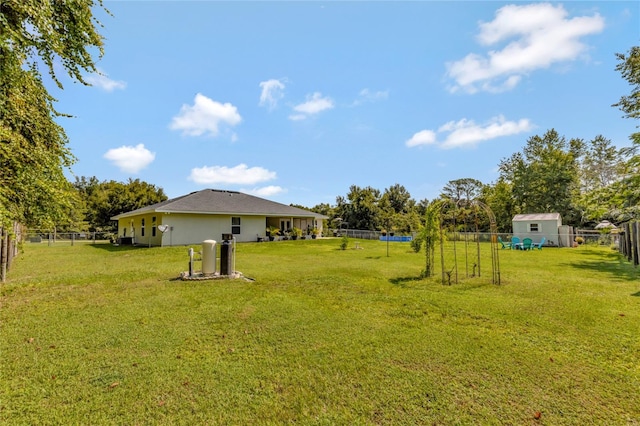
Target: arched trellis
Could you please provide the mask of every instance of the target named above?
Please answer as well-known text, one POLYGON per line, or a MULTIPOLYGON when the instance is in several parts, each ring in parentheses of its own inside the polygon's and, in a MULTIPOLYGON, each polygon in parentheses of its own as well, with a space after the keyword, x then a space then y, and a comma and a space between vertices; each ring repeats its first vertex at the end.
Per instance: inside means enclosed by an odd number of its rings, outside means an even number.
MULTIPOLYGON (((469 225, 468 219, 472 219, 471 226, 474 228, 472 234, 475 236, 476 248, 475 262, 473 266, 473 272, 472 276, 481 276, 482 270, 481 266, 479 220, 479 211, 482 210, 488 216, 490 227, 490 243, 492 279, 493 284, 500 284, 499 249, 497 238, 497 226, 495 216, 490 208, 485 204, 477 200, 470 200, 462 199, 457 201, 451 200, 447 200, 441 204, 439 214, 440 249, 441 263, 442 284, 450 284, 453 277, 454 283, 458 283, 458 259, 457 248, 458 232, 457 218, 460 217, 463 221, 465 231, 469 225), (450 271, 445 266, 444 245, 445 239, 444 237, 445 229, 443 217, 446 207, 453 207, 453 266, 450 271), (462 215, 457 214, 462 211, 462 215)), ((467 277, 469 277, 469 233, 465 232, 464 237, 465 263, 465 272, 467 277)))

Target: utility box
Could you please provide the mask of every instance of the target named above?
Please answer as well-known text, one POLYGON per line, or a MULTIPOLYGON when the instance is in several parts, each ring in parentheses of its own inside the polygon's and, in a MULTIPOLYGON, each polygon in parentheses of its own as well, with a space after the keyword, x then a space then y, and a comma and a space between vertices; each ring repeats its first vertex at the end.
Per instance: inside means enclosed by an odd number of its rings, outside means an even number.
POLYGON ((233 259, 234 253, 233 238, 232 234, 222 234, 223 242, 221 243, 220 254, 220 275, 230 275, 234 272, 233 269, 233 259))
POLYGON ((205 240, 202 244, 202 273, 205 275, 210 275, 216 272, 216 240, 205 240))

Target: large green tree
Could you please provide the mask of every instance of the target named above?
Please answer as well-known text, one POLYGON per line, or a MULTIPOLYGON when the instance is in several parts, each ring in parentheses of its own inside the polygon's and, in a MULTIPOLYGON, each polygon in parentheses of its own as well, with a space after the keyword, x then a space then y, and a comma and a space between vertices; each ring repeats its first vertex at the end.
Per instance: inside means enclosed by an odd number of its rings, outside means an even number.
POLYGON ((495 216, 498 232, 503 233, 507 233, 512 232, 512 218, 520 212, 516 207, 512 195, 512 189, 511 184, 500 178, 494 185, 485 185, 479 198, 482 201, 489 207, 495 216))
POLYGON ((614 194, 610 191, 624 176, 624 157, 621 151, 612 145, 611 141, 602 135, 598 135, 583 147, 580 165, 580 185, 581 191, 579 199, 579 204, 582 215, 582 221, 586 224, 595 224, 603 219, 616 220, 612 213, 612 208, 617 202, 611 198, 614 194))
POLYGON ((82 74, 96 72, 95 58, 92 51, 96 50, 100 58, 103 53, 103 38, 96 29, 101 26, 92 13, 95 6, 105 9, 101 0, 3 0, 0 7, 0 23, 2 27, 0 44, 2 59, 15 58, 25 66, 36 65, 40 62, 45 64, 51 77, 62 89, 62 84, 55 69, 58 63, 72 79, 86 84, 82 74))
MULTIPOLYGON (((622 76, 631 86, 631 93, 620 98, 619 102, 613 105, 625 113, 625 117, 637 120, 640 119, 640 46, 633 46, 626 55, 619 53, 615 55, 619 61, 616 67, 616 71, 620 72, 622 76)), ((640 133, 636 132, 630 136, 635 141, 639 143, 640 133)))
POLYGON ((454 180, 448 182, 442 190, 441 197, 457 202, 461 200, 465 200, 470 201, 476 199, 481 194, 484 185, 481 181, 471 178, 462 178, 454 180))
POLYGON ((82 74, 96 72, 93 52, 102 55, 103 41, 96 28, 99 24, 93 17, 92 10, 95 5, 102 7, 101 1, 85 0, 1 0, 0 9, 0 226, 15 221, 28 225, 42 227, 68 221, 75 202, 72 187, 64 176, 64 169, 70 167, 75 159, 67 147, 68 140, 64 130, 55 120, 61 116, 54 107, 55 99, 46 89, 38 66, 44 64, 51 78, 62 89, 62 83, 56 71, 62 69, 74 80, 85 84, 82 74))
POLYGON ((67 213, 72 207, 74 199, 71 186, 64 175, 63 168, 72 165, 73 157, 66 146, 67 140, 63 130, 55 121, 51 113, 53 100, 44 87, 36 69, 26 70, 22 69, 20 63, 8 56, 2 65, 0 80, 3 94, 0 109, 0 217, 6 227, 7 221, 16 221, 33 226, 48 227, 65 220, 67 213))
POLYGON ((480 200, 485 185, 479 180, 471 178, 460 178, 448 182, 443 188, 440 195, 441 200, 446 201, 444 210, 448 212, 446 222, 450 222, 455 216, 455 220, 462 224, 462 228, 469 230, 469 224, 478 225, 478 229, 483 230, 489 230, 490 224, 489 217, 483 213, 473 205, 473 200, 480 200))
MULTIPOLYGON (((617 209, 612 212, 619 221, 640 218, 640 132, 634 132, 630 137, 632 146, 622 149, 622 153, 627 159, 623 178, 615 183, 610 190, 616 203, 617 209)), ((640 46, 634 46, 625 54, 616 54, 619 61, 616 69, 631 86, 631 94, 621 97, 618 103, 613 105, 625 113, 625 118, 636 120, 640 119, 640 46)))
POLYGON ((367 230, 374 230, 381 226, 380 222, 381 212, 379 204, 381 196, 380 190, 369 187, 360 187, 356 185, 351 185, 346 198, 342 197, 337 197, 337 204, 334 210, 336 216, 342 218, 342 223, 346 223, 349 228, 367 230))
POLYGON ((116 230, 115 225, 111 219, 115 215, 137 209, 163 201, 167 199, 163 189, 138 179, 130 179, 125 183, 114 181, 107 181, 99 182, 96 177, 86 178, 87 177, 76 178, 74 185, 85 206, 85 220, 88 224, 90 231, 112 232, 116 230))
POLYGON ((580 166, 581 192, 587 192, 604 188, 619 180, 623 172, 623 157, 620 151, 612 144, 611 140, 601 135, 599 135, 585 145, 580 166))
POLYGON ((580 215, 576 208, 576 204, 579 188, 578 157, 583 144, 581 140, 573 139, 568 141, 553 129, 540 136, 536 135, 528 139, 522 153, 515 153, 510 158, 502 160, 499 166, 500 172, 500 179, 512 185, 512 196, 517 209, 522 213, 536 213, 557 212, 561 214, 565 223, 575 225, 579 224, 580 215))
POLYGON ((390 187, 385 189, 380 200, 380 217, 376 222, 390 231, 393 230, 404 233, 410 233, 417 230, 420 226, 421 219, 417 212, 415 200, 411 196, 408 190, 403 186, 399 184, 395 184, 390 187))

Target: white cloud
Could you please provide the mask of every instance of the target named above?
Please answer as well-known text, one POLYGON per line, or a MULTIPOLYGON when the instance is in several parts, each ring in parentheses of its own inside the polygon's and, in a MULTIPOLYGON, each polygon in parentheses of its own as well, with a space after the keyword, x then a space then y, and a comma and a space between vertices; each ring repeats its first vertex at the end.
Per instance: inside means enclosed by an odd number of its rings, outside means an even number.
POLYGON ((405 142, 406 146, 413 147, 423 145, 428 145, 436 143, 436 135, 434 131, 428 130, 423 130, 413 135, 410 139, 405 142))
POLYGON ((175 130, 182 130, 183 134, 190 136, 199 136, 205 134, 215 137, 219 134, 219 129, 221 124, 225 124, 229 126, 234 126, 240 123, 242 119, 235 106, 229 103, 221 104, 199 93, 195 97, 193 106, 185 105, 182 106, 179 114, 174 117, 170 125, 170 129, 175 130))
POLYGON ((306 101, 293 107, 293 109, 296 113, 289 116, 290 120, 302 120, 308 118, 309 116, 317 114, 325 110, 334 108, 334 103, 332 99, 328 97, 323 97, 320 92, 316 92, 311 95, 307 95, 306 101))
POLYGON ((469 93, 474 93, 478 91, 499 92, 509 90, 516 86, 525 75, 535 70, 547 68, 556 63, 573 61, 584 55, 588 48, 579 38, 601 32, 604 28, 604 19, 599 14, 569 18, 567 12, 562 5, 555 6, 548 3, 535 3, 527 5, 507 5, 498 10, 493 21, 480 24, 480 32, 476 38, 482 45, 491 46, 502 43, 508 43, 501 49, 492 49, 485 55, 472 53, 460 60, 447 64, 448 76, 456 82, 451 88, 452 92, 462 90, 469 93))
POLYGON ((199 168, 193 168, 189 177, 190 180, 200 184, 233 184, 252 185, 261 182, 272 180, 276 178, 276 173, 260 167, 253 167, 249 168, 246 164, 240 164, 231 168, 224 166, 206 166, 199 168))
POLYGON ((472 120, 462 119, 456 122, 452 121, 445 124, 439 127, 436 134, 433 130, 423 130, 417 133, 405 143, 409 147, 437 144, 441 148, 446 149, 469 146, 475 146, 480 142, 530 131, 533 127, 532 123, 527 119, 521 119, 517 121, 508 121, 502 116, 498 116, 481 125, 476 123, 472 120), (442 133, 447 134, 443 142, 438 142, 436 137, 437 133, 442 133))
POLYGON ((101 70, 98 69, 96 73, 91 74, 85 77, 86 82, 93 86, 97 87, 105 91, 110 92, 118 89, 122 89, 126 88, 126 82, 113 80, 108 77, 108 75, 101 70))
POLYGON ((360 91, 358 98, 354 101, 353 106, 360 105, 366 103, 374 102, 387 99, 390 91, 377 91, 373 92, 366 88, 360 91))
POLYGON ((308 117, 306 115, 302 114, 291 114, 290 116, 289 114, 289 119, 293 121, 299 121, 304 120, 308 117))
POLYGON ((249 189, 245 189, 241 190, 241 192, 256 196, 263 197, 267 197, 280 194, 288 192, 280 186, 267 186, 265 187, 249 189))
POLYGON ((128 173, 137 173, 149 165, 155 158, 155 154, 146 149, 142 143, 135 146, 124 146, 108 150, 103 156, 106 159, 110 161, 122 171, 128 173))
POLYGON ((445 140, 441 145, 442 148, 451 148, 474 145, 482 141, 490 140, 506 136, 517 134, 531 130, 533 126, 528 119, 521 119, 517 121, 508 121, 502 116, 498 116, 483 125, 479 125, 470 120, 463 119, 456 122, 450 122, 442 126, 438 131, 441 132, 449 132, 445 140))
POLYGON ((262 90, 261 92, 259 106, 267 106, 269 110, 271 110, 277 107, 278 101, 284 97, 283 89, 284 91, 285 86, 282 81, 275 79, 272 79, 258 83, 262 90))

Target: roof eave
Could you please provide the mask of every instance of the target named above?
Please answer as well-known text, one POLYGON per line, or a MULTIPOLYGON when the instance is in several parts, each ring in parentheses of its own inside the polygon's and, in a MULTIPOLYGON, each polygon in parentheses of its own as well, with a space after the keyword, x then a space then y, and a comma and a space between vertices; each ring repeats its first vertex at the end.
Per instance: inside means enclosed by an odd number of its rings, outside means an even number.
POLYGON ((291 217, 302 217, 315 218, 328 219, 327 216, 322 215, 311 212, 302 214, 298 213, 294 214, 282 212, 267 213, 261 212, 226 212, 194 211, 187 211, 163 209, 138 210, 119 214, 110 218, 112 220, 116 220, 152 213, 175 214, 215 215, 229 215, 252 216, 268 216, 291 217))

